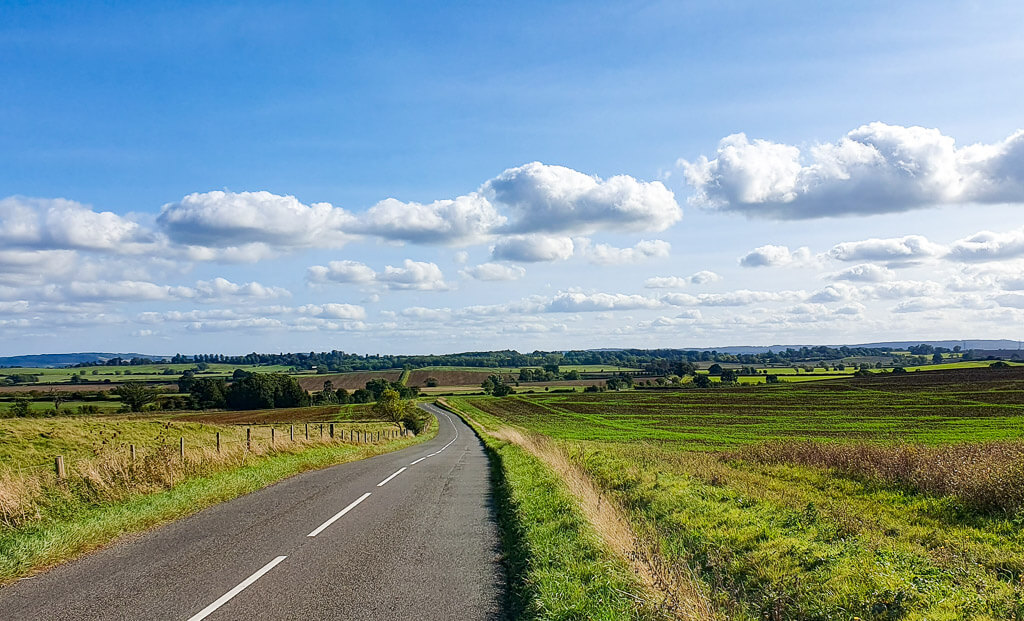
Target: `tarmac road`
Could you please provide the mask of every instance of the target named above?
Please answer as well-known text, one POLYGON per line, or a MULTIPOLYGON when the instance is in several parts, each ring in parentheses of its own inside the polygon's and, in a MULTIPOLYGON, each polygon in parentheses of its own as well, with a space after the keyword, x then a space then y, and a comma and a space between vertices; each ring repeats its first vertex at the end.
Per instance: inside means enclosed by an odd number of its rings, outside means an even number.
POLYGON ((481 442, 458 417, 426 403, 422 407, 436 416, 441 427, 435 439, 400 451, 300 475, 0 589, 0 620, 171 619, 185 621, 240 619, 470 620, 500 618, 504 592, 497 530, 492 509, 488 461, 481 442))

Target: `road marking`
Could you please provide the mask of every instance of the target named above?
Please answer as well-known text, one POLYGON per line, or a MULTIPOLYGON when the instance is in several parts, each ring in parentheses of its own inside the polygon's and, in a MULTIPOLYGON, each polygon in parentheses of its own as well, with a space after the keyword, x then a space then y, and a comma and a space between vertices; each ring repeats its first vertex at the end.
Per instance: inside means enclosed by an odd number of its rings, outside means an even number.
POLYGON ((427 458, 425 457, 418 459, 413 462, 411 462, 410 466, 415 465, 425 460, 427 458))
POLYGON ((435 456, 453 444, 458 438, 459 432, 453 421, 448 414, 442 411, 441 413, 447 418, 455 431, 455 436, 452 441, 451 441, 443 447, 434 453, 428 455, 427 457, 435 456))
POLYGON ((407 469, 406 467, 403 467, 379 483, 378 482, 377 487, 381 487, 383 486, 407 469))
POLYGON ((188 621, 200 621, 215 611, 252 584, 272 569, 281 562, 287 558, 287 556, 278 556, 218 599, 205 608, 188 619, 188 621))
POLYGON ((307 537, 315 537, 328 527, 362 502, 372 494, 367 492, 359 498, 333 516, 317 528, 308 534, 307 537))

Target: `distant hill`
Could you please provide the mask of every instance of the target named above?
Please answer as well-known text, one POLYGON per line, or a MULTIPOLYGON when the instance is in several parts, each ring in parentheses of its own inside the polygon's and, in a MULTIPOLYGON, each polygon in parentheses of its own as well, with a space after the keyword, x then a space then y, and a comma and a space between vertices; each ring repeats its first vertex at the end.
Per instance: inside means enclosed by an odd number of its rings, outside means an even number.
POLYGON ((0 367, 29 367, 46 368, 61 367, 84 363, 93 363, 104 362, 113 358, 119 357, 127 359, 134 358, 148 358, 154 360, 166 360, 166 356, 151 355, 132 353, 86 352, 82 353, 44 354, 0 357, 0 367))
MULTIPOLYGON (((958 346, 965 350, 1016 350, 1020 347, 1018 341, 1005 339, 995 340, 973 339, 963 340, 927 340, 897 341, 851 344, 831 344, 826 346, 837 348, 842 346, 864 348, 876 348, 898 350, 904 350, 909 347, 924 344, 951 349, 958 346)), ((679 347, 683 350, 712 351, 731 354, 755 354, 764 353, 770 350, 776 352, 788 349, 798 350, 803 347, 814 347, 821 344, 791 344, 787 345, 753 346, 695 347, 679 347)))

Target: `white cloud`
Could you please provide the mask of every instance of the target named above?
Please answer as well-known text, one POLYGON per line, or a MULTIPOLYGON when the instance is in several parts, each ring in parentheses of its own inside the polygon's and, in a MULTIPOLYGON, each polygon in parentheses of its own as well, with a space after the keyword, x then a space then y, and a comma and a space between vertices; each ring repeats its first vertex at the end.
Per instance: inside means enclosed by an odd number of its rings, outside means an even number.
POLYGON ((391 289, 446 290, 450 288, 443 278, 442 272, 436 264, 428 262, 421 262, 405 259, 401 267, 387 265, 382 272, 376 272, 365 264, 354 261, 332 261, 326 266, 315 265, 307 268, 307 278, 311 283, 370 284, 379 284, 391 289))
POLYGON ((933 205, 970 202, 1024 202, 1024 131, 1019 131, 997 144, 956 147, 954 139, 935 129, 889 125, 876 122, 854 129, 836 143, 814 145, 804 152, 798 147, 761 140, 750 141, 743 133, 731 135, 721 140, 713 160, 702 155, 696 162, 679 161, 689 184, 694 188, 693 204, 759 216, 783 219, 898 212, 933 205))
POLYGON ((195 286, 198 296, 210 300, 220 300, 237 298, 256 299, 273 299, 290 297, 291 293, 286 289, 280 287, 266 286, 256 282, 250 282, 242 284, 237 284, 219 277, 208 281, 198 281, 195 286))
POLYGON ((446 290, 450 288, 444 281, 442 272, 436 264, 428 262, 419 262, 405 259, 402 267, 386 266, 384 271, 377 274, 377 281, 392 289, 439 290, 446 290))
POLYGON ((452 313, 450 309, 444 308, 408 307, 400 312, 403 317, 420 320, 433 321, 441 321, 449 319, 452 313))
POLYGON ((333 319, 354 320, 361 320, 366 318, 366 311, 362 306, 340 303, 328 303, 324 304, 313 304, 300 306, 297 310, 300 314, 316 317, 321 317, 333 319))
POLYGON ((671 246, 668 242, 660 240, 642 240, 631 248, 617 248, 606 244, 584 245, 582 254, 592 263, 600 265, 615 265, 637 263, 653 258, 666 258, 670 255, 671 246))
POLYGON ((692 285, 700 285, 719 281, 721 278, 717 273, 707 270, 703 270, 686 277, 652 277, 645 280, 644 285, 647 288, 681 288, 692 285))
POLYGON ((680 293, 672 293, 663 295, 660 299, 668 304, 676 306, 747 306, 755 304, 801 300, 807 294, 797 291, 756 291, 744 289, 725 293, 707 293, 696 295, 680 293))
POLYGON ((955 242, 950 246, 949 258, 961 261, 977 262, 986 261, 994 261, 1024 256, 1024 228, 1001 233, 986 231, 982 231, 955 242))
POLYGON ((429 204, 405 202, 390 198, 373 206, 350 224, 349 230, 354 233, 369 234, 388 239, 431 244, 458 244, 478 242, 492 231, 505 223, 507 218, 501 215, 486 198, 476 192, 453 199, 439 200, 429 204))
POLYGON ((541 235, 525 235, 504 238, 499 240, 492 249, 492 255, 494 259, 520 262, 540 262, 562 260, 572 257, 574 253, 574 244, 572 239, 568 237, 557 237, 541 235))
POLYGON ((562 292, 553 297, 545 306, 546 312, 573 312, 648 309, 663 307, 663 303, 656 299, 638 295, 616 294, 601 293, 587 294, 576 292, 562 292))
POLYGON ((890 280, 895 277, 895 273, 891 270, 885 267, 873 264, 866 263, 852 266, 838 272, 826 276, 832 280, 843 281, 866 282, 880 282, 890 280))
POLYGON ((360 262, 348 260, 342 261, 330 261, 327 266, 312 266, 308 268, 307 274, 309 281, 317 283, 353 283, 360 284, 374 282, 378 274, 371 268, 360 262))
POLYGON ((875 238, 852 242, 844 242, 836 245, 828 252, 828 256, 835 260, 847 262, 860 261, 882 261, 894 264, 918 262, 927 259, 939 257, 945 254, 946 250, 943 246, 931 242, 923 236, 917 235, 909 235, 904 237, 879 239, 875 238))
POLYGON ((156 221, 165 229, 172 240, 181 244, 217 248, 235 247, 256 243, 285 248, 326 247, 340 247, 351 237, 344 232, 353 217, 343 210, 327 203, 303 204, 293 196, 281 196, 265 191, 243 192, 212 191, 187 195, 178 202, 164 205, 156 221))
POLYGON ((46 250, 76 249, 109 252, 124 254, 137 254, 152 248, 156 241, 152 233, 145 230, 136 222, 111 212, 96 212, 86 205, 65 199, 44 199, 13 196, 0 200, 0 241, 9 248, 13 247, 46 250))
POLYGON ((813 260, 810 250, 804 246, 792 251, 786 246, 776 245, 765 245, 754 249, 739 259, 739 264, 743 267, 771 267, 797 265, 809 265, 813 260))
POLYGON ((488 262, 460 270, 461 275, 483 281, 508 281, 521 279, 526 273, 525 267, 506 265, 498 263, 488 262))
POLYGON ((599 230, 661 231, 678 222, 683 214, 672 193, 660 181, 644 182, 625 175, 614 176, 605 180, 564 167, 533 162, 506 171, 483 185, 481 192, 510 211, 511 218, 505 229, 515 233, 548 232, 567 232, 582 234, 599 230))
POLYGON ((56 277, 62 277, 69 273, 76 265, 76 252, 68 250, 5 250, 0 250, 0 283, 16 285, 39 285, 56 277))

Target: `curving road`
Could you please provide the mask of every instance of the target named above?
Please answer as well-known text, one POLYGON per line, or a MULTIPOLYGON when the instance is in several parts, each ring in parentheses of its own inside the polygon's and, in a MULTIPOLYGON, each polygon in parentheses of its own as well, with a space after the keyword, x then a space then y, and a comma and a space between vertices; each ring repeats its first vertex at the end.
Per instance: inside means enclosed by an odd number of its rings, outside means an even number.
POLYGON ((500 619, 504 595, 497 529, 492 511, 488 461, 480 441, 459 418, 425 403, 441 424, 436 438, 408 449, 297 476, 33 577, 0 589, 0 619, 36 620, 163 619, 186 621, 240 619, 376 619, 500 619))

